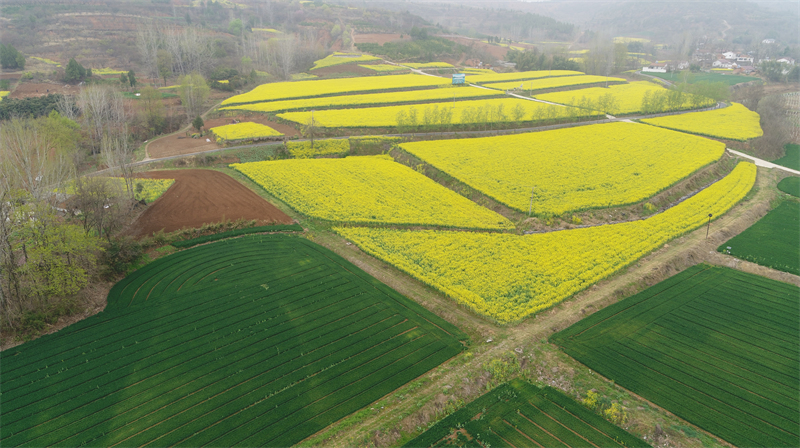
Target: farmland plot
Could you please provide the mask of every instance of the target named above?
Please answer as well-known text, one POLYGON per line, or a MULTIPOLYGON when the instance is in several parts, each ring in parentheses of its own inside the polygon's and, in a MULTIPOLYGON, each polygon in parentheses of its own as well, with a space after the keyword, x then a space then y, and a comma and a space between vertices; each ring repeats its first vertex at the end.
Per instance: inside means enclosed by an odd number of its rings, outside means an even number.
MULTIPOLYGON (((414 105, 404 105, 350 109, 332 109, 313 112, 315 123, 320 127, 359 128, 379 127, 384 128, 398 126, 398 113, 406 114, 406 125, 413 127, 460 125, 474 125, 493 126, 499 123, 532 122, 540 122, 549 120, 600 117, 601 113, 575 108, 557 106, 513 98, 438 102, 414 105), (519 110, 519 116, 515 116, 515 110, 519 110), (412 124, 411 116, 415 117, 412 124)), ((281 118, 301 124, 308 123, 312 112, 288 112, 277 115, 281 118)))
POLYGON ((549 387, 541 389, 522 380, 515 379, 492 390, 447 417, 405 445, 410 448, 426 448, 450 446, 475 446, 475 439, 484 446, 501 447, 557 446, 578 447, 649 447, 649 445, 590 411, 556 389, 549 387))
POLYGON ((515 322, 558 303, 621 269, 672 239, 705 224, 710 212, 716 217, 728 210, 748 193, 755 182, 756 168, 751 163, 740 163, 728 176, 667 211, 639 221, 530 235, 443 231, 405 231, 362 227, 334 228, 338 233, 352 241, 366 252, 393 265, 477 312, 503 323, 515 322))
MULTIPOLYGON (((649 82, 641 81, 611 86, 607 88, 599 87, 541 94, 535 96, 535 98, 556 103, 596 108, 612 115, 624 115, 642 112, 646 110, 643 103, 646 98, 651 99, 657 94, 662 96, 667 95, 670 91, 649 82)), ((712 106, 716 103, 714 99, 683 93, 679 96, 675 96, 672 104, 665 101, 662 105, 654 104, 650 106, 656 111, 671 111, 691 109, 712 106)))
POLYGON ((380 58, 371 55, 355 54, 337 52, 322 59, 315 61, 314 66, 310 69, 313 70, 337 65, 380 60, 380 58))
POLYGON ((378 93, 355 95, 331 96, 326 97, 279 101, 273 101, 239 105, 221 108, 220 110, 243 110, 261 112, 278 112, 300 110, 328 109, 345 106, 371 106, 402 103, 429 102, 434 101, 498 97, 503 95, 502 92, 468 87, 457 87, 453 88, 439 88, 420 90, 378 93))
POLYGON ((495 83, 483 83, 485 87, 496 89, 505 90, 520 89, 528 91, 534 91, 564 87, 578 86, 605 82, 618 83, 623 83, 627 82, 624 78, 619 78, 591 75, 579 75, 571 76, 539 79, 524 81, 515 81, 495 83))
POLYGON ((461 352, 463 335, 459 330, 379 282, 327 249, 299 238, 280 235, 262 235, 222 241, 186 250, 156 261, 128 276, 111 290, 107 310, 50 335, 2 352, 2 439, 5 446, 111 446, 118 444, 125 446, 289 446, 370 403, 461 352))
POLYGON ((471 83, 480 84, 495 82, 503 82, 518 81, 551 77, 573 76, 585 74, 581 72, 565 70, 550 70, 532 71, 505 73, 495 73, 491 71, 478 72, 474 70, 465 69, 463 73, 467 73, 466 80, 471 83))
POLYGON ((746 230, 720 246, 718 251, 765 266, 800 276, 800 202, 788 201, 781 204, 746 230))
POLYGON ((245 175, 296 210, 309 216, 339 222, 423 225, 487 229, 509 229, 515 226, 503 216, 482 207, 409 168, 383 156, 367 157, 350 157, 343 159, 302 159, 235 164, 231 166, 245 175))
POLYGON ((701 135, 726 139, 744 141, 762 136, 763 132, 760 126, 760 118, 758 113, 751 111, 741 104, 735 102, 729 106, 721 109, 646 119, 641 120, 642 122, 665 128, 701 135))
POLYGON ((320 80, 310 80, 262 84, 249 92, 231 97, 222 102, 222 106, 260 102, 314 97, 397 90, 408 90, 430 88, 450 84, 450 79, 414 74, 398 75, 320 80))
POLYGON ((749 447, 785 447, 800 446, 800 403, 798 399, 800 379, 800 290, 795 286, 727 268, 697 265, 636 295, 603 309, 563 331, 552 336, 551 340, 580 362, 622 386, 736 446, 749 447))
POLYGON ((650 197, 674 184, 702 167, 719 159, 726 149, 724 144, 706 139, 638 124, 620 122, 505 136, 406 143, 399 145, 417 157, 498 201, 522 212, 529 212, 533 188, 533 212, 539 214, 560 214, 573 211, 635 203, 650 197))

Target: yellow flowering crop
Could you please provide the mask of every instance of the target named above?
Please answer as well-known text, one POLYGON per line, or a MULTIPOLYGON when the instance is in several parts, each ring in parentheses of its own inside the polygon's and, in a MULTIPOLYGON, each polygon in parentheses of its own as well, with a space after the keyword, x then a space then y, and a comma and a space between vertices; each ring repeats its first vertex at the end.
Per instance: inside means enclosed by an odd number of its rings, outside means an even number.
POLYGON ((347 154, 350 150, 350 144, 348 139, 326 139, 322 140, 315 140, 312 148, 311 141, 295 142, 286 142, 287 150, 296 158, 310 158, 318 155, 347 154))
MULTIPOLYGON (((613 115, 621 115, 642 112, 643 100, 646 96, 652 96, 656 94, 663 95, 669 94, 670 91, 647 81, 640 81, 627 84, 609 86, 608 88, 598 87, 567 91, 555 92, 536 95, 535 98, 546 101, 572 105, 580 105, 589 100, 591 108, 597 108, 613 115), (603 97, 610 94, 615 102, 607 107, 602 106, 603 97)), ((711 106, 716 102, 709 98, 683 93, 681 97, 682 101, 672 107, 668 103, 660 110, 680 110, 711 106)))
POLYGON ((431 62, 429 63, 402 63, 402 65, 413 68, 417 69, 434 68, 453 68, 453 65, 443 62, 431 62))
POLYGON ((465 68, 460 71, 460 72, 465 74, 474 75, 487 75, 487 74, 491 75, 496 74, 496 72, 490 69, 470 68, 465 68))
MULTIPOLYGON (((425 111, 452 111, 450 124, 499 123, 506 123, 518 121, 541 121, 549 119, 569 117, 597 117, 597 112, 568 107, 554 106, 532 101, 513 98, 456 101, 411 105, 405 105, 348 109, 338 109, 314 111, 315 123, 321 127, 394 127, 398 125, 398 112, 403 111, 409 113, 416 111, 418 119, 417 125, 424 126, 425 111), (513 113, 516 106, 520 107, 522 115, 520 120, 515 120, 513 113), (501 105, 503 116, 497 115, 496 110, 501 105)), ((310 118, 311 112, 290 112, 277 115, 287 120, 305 124, 310 118)))
POLYGON ((529 90, 534 91, 538 90, 592 84, 604 82, 626 82, 626 79, 592 75, 577 75, 575 76, 569 76, 539 79, 523 81, 513 81, 497 83, 488 83, 482 84, 486 87, 503 90, 512 90, 520 87, 524 90, 529 90))
POLYGON ((359 93, 394 90, 428 88, 452 83, 450 79, 414 74, 406 74, 402 75, 377 76, 320 80, 311 80, 262 84, 249 92, 231 97, 222 102, 222 106, 237 104, 282 100, 296 98, 308 98, 327 95, 359 93))
POLYGON ((502 216, 482 207, 405 166, 379 156, 375 157, 350 157, 342 159, 299 159, 236 164, 230 165, 244 174, 299 212, 309 216, 326 220, 359 223, 378 223, 440 226, 489 229, 509 229, 514 227, 512 223, 502 216))
POLYGON ((359 64, 360 67, 372 70, 379 72, 402 71, 408 70, 408 68, 400 66, 388 64, 381 64, 363 65, 359 64))
POLYGON ((300 80, 313 80, 318 78, 318 76, 310 74, 304 73, 295 73, 291 75, 291 79, 295 81, 300 80))
POLYGON ((617 36, 619 37, 614 37, 614 43, 622 43, 639 42, 646 43, 650 42, 650 40, 645 38, 627 37, 617 36))
POLYGON ((657 126, 706 136, 743 141, 762 136, 763 132, 760 126, 760 118, 758 113, 751 111, 741 104, 733 103, 725 108, 708 111, 690 113, 640 120, 643 122, 657 126))
POLYGON ((97 69, 92 69, 92 73, 95 75, 116 75, 124 73, 128 73, 127 71, 108 68, 95 68, 97 69))
POLYGON ((539 71, 532 71, 505 73, 494 73, 473 75, 467 74, 467 81, 479 84, 494 82, 502 82, 526 80, 549 77, 556 77, 578 75, 583 75, 583 72, 563 70, 543 70, 539 71))
POLYGON ((456 87, 452 88, 440 88, 419 90, 378 93, 356 95, 328 96, 324 97, 245 104, 221 108, 220 110, 245 110, 261 112, 273 112, 297 110, 311 110, 317 108, 329 108, 335 106, 352 106, 379 105, 397 103, 421 102, 452 99, 479 98, 497 97, 502 95, 502 92, 468 87, 456 87))
POLYGON ((567 212, 635 203, 651 196, 679 181, 703 166, 719 159, 725 151, 724 143, 635 123, 615 122, 531 133, 489 137, 404 143, 399 146, 417 157, 498 201, 523 212, 528 212, 533 188, 533 213, 561 215, 567 212))
POLYGON ((368 55, 350 54, 337 52, 320 60, 315 61, 314 65, 311 70, 332 66, 356 62, 362 62, 376 60, 380 60, 380 58, 374 56, 368 55))
POLYGON ((756 167, 749 163, 740 163, 728 176, 673 208, 647 219, 632 222, 522 236, 513 234, 445 231, 406 231, 360 227, 336 228, 337 232, 357 244, 361 249, 393 265, 478 312, 502 323, 515 322, 558 303, 623 268, 672 239, 706 224, 709 212, 715 217, 724 213, 745 196, 755 183, 756 167))
POLYGON ((252 140, 270 137, 276 137, 284 135, 268 126, 262 124, 250 122, 243 122, 241 123, 218 126, 210 129, 216 136, 225 140, 233 141, 238 140, 252 140))
POLYGON ((56 61, 51 60, 46 58, 32 56, 29 58, 52 65, 54 65, 57 67, 61 67, 62 65, 56 61))
POLYGON ((3 98, 8 96, 10 93, 10 91, 0 91, 0 100, 1 102, 3 98))

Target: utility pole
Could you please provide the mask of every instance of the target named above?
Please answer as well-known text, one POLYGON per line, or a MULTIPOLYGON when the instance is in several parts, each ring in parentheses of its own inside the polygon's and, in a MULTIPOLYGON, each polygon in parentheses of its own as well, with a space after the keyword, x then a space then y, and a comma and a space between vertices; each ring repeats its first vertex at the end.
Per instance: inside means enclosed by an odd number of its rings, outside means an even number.
POLYGON ((709 234, 710 226, 710 220, 713 215, 710 212, 708 215, 709 220, 708 218, 707 232, 706 239, 707 240, 709 234))
POLYGON ((531 196, 529 207, 529 217, 531 216, 532 210, 532 204, 534 193, 535 187, 532 187, 531 196))

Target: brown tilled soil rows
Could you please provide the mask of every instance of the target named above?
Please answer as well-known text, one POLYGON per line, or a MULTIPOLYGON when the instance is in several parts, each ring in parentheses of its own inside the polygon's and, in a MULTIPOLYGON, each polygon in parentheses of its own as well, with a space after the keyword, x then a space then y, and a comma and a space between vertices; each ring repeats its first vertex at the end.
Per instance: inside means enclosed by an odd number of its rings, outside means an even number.
POLYGON ((211 170, 191 169, 185 170, 155 171, 140 173, 137 177, 157 179, 175 179, 176 181, 168 191, 145 211, 132 226, 132 234, 136 236, 147 236, 162 229, 167 233, 187 227, 191 228, 226 220, 233 221, 240 219, 257 220, 262 224, 276 223, 287 224, 294 222, 291 218, 247 188, 226 174, 211 170))
MULTIPOLYGON (((187 133, 181 132, 159 138, 149 143, 147 147, 147 153, 149 157, 155 159, 172 156, 188 154, 221 148, 210 135, 197 139, 187 137, 187 133), (206 139, 212 140, 208 143, 206 139)), ((271 121, 265 116, 259 115, 239 115, 235 117, 223 117, 204 120, 204 129, 209 129, 213 127, 220 126, 232 123, 233 118, 237 118, 242 122, 252 122, 266 125, 284 134, 289 138, 300 135, 299 131, 291 126, 271 121)), ((191 130, 189 134, 195 131, 191 130)))

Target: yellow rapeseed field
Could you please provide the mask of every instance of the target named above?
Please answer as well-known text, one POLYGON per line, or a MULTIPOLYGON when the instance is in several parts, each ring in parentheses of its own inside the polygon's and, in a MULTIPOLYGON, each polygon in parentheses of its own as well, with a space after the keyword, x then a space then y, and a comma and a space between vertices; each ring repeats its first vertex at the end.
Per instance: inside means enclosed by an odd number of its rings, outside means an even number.
POLYGON ((520 88, 527 91, 534 91, 554 88, 575 86, 605 82, 626 82, 626 79, 610 77, 591 75, 579 75, 571 76, 550 78, 522 81, 515 81, 496 83, 488 83, 482 84, 486 87, 502 90, 510 90, 520 88))
POLYGON ((408 89, 418 89, 450 84, 450 79, 414 74, 404 74, 402 75, 377 76, 319 80, 311 80, 262 84, 249 92, 231 97, 222 102, 223 106, 228 105, 270 101, 284 100, 295 98, 308 98, 329 95, 359 93, 408 89))
MULTIPOLYGON (((640 81, 627 84, 609 86, 608 88, 598 87, 567 91, 547 93, 534 96, 535 98, 551 102, 586 107, 616 115, 622 115, 643 112, 643 99, 654 97, 656 94, 665 98, 669 95, 671 91, 649 82, 640 81)), ((681 110, 711 106, 716 102, 712 99, 684 93, 675 104, 664 103, 661 108, 654 106, 658 111, 675 110, 681 110)))
POLYGON ((615 122, 515 135, 402 143, 401 147, 431 165, 502 203, 520 211, 528 212, 533 188, 533 213, 546 215, 635 203, 652 196, 689 175, 701 167, 719 159, 725 151, 725 144, 703 138, 636 123, 615 122))
POLYGON ((388 64, 383 64, 361 65, 358 66, 368 69, 373 70, 379 72, 404 71, 410 70, 408 68, 400 66, 388 64))
POLYGON ((216 136, 224 140, 232 141, 239 140, 259 139, 262 138, 282 136, 283 134, 268 126, 262 124, 250 122, 243 122, 241 123, 218 126, 210 129, 216 136))
POLYGON ((579 75, 585 74, 577 71, 559 70, 552 70, 532 71, 504 73, 471 74, 465 70, 467 82, 480 84, 494 82, 502 82, 526 80, 549 77, 555 77, 579 75))
POLYGON ((350 63, 380 60, 380 58, 369 55, 355 54, 343 53, 337 52, 331 55, 330 55, 325 58, 315 61, 314 65, 311 70, 338 65, 350 63))
POLYGON ((708 111, 690 113, 640 120, 643 122, 657 126, 695 134, 726 139, 743 141, 762 136, 763 132, 760 126, 760 117, 758 113, 751 111, 741 104, 733 103, 725 108, 708 111))
POLYGON ((347 154, 350 150, 350 143, 348 139, 324 139, 322 140, 315 140, 312 147, 311 141, 295 142, 286 142, 286 146, 291 155, 297 158, 311 158, 318 155, 347 154))
POLYGON ((311 110, 317 108, 328 108, 336 106, 355 106, 378 105, 398 103, 419 102, 453 99, 497 97, 503 95, 502 92, 468 87, 453 87, 406 91, 353 95, 335 96, 279 101, 273 101, 224 107, 219 110, 243 110, 263 112, 275 112, 297 110, 311 110))
MULTIPOLYGON (((557 106, 513 98, 455 101, 424 104, 345 109, 337 109, 314 111, 314 118, 317 125, 323 127, 394 127, 398 125, 398 114, 402 111, 409 117, 416 113, 416 125, 408 124, 413 128, 417 126, 432 126, 455 124, 487 124, 531 121, 537 122, 569 117, 597 117, 598 113, 577 108, 557 106), (436 115, 441 119, 442 113, 448 114, 450 121, 437 120, 436 115), (516 119, 514 113, 515 109, 520 112, 520 120, 516 119), (426 112, 430 118, 428 124, 425 120, 426 112), (502 111, 498 112, 500 106, 502 111)), ((289 112, 278 114, 279 117, 302 124, 308 122, 311 112, 289 112)))
POLYGON ((515 226, 504 217, 480 206, 407 167, 395 162, 388 156, 350 157, 342 159, 300 159, 234 164, 230 166, 244 174, 296 210, 311 217, 340 222, 426 225, 465 228, 490 229, 510 229, 515 226))
POLYGON ((479 313, 503 323, 515 322, 554 305, 627 266, 672 239, 706 224, 710 212, 715 218, 726 212, 749 192, 755 182, 756 167, 749 163, 740 163, 727 177, 665 212, 641 221, 522 236, 513 234, 445 231, 407 231, 359 227, 335 228, 338 233, 352 241, 365 251, 395 266, 479 313))

